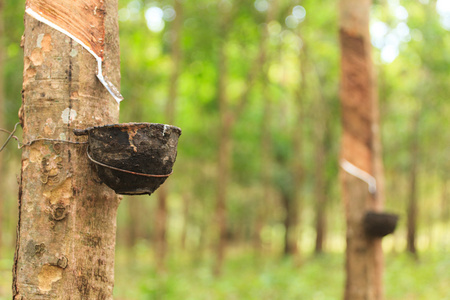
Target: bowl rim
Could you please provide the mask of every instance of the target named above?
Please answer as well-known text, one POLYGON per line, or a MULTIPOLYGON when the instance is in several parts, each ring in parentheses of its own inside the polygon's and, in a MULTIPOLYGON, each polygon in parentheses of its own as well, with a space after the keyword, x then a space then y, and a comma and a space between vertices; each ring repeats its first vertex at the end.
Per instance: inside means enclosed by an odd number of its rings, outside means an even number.
POLYGON ((83 135, 88 135, 91 131, 96 130, 108 129, 113 128, 124 129, 137 128, 137 129, 149 127, 159 126, 163 126, 164 133, 167 129, 172 130, 180 135, 181 135, 182 131, 179 127, 172 125, 165 124, 159 123, 137 122, 129 122, 127 123, 107 124, 105 125, 88 127, 83 129, 74 129, 74 134, 78 136, 83 135))

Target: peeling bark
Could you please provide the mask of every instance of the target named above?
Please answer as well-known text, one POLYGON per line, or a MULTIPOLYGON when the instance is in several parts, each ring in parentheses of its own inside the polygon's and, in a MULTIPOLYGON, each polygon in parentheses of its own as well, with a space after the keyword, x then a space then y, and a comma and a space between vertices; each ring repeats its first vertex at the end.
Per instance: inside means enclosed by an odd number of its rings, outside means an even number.
MULTIPOLYGON (((19 190, 19 215, 15 261, 13 269, 13 299, 101 299, 112 299, 114 276, 114 256, 116 225, 116 214, 119 201, 114 192, 96 180, 86 155, 86 145, 46 141, 38 141, 22 149, 22 171, 19 190)), ((26 144, 38 138, 85 142, 85 137, 78 138, 73 135, 72 129, 117 123, 119 110, 118 105, 96 78, 96 62, 93 56, 70 38, 25 14, 23 98, 21 122, 23 127, 23 139, 26 144)), ((106 1, 105 6, 105 55, 108 59, 110 79, 117 85, 120 79, 118 34, 117 1, 106 1)))

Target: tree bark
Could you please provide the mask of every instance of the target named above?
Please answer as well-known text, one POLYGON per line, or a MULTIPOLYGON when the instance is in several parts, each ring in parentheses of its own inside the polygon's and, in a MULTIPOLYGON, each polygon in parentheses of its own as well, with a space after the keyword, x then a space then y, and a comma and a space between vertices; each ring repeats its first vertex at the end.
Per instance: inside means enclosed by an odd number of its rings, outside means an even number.
MULTIPOLYGON (((114 192, 105 185, 95 182, 93 175, 94 171, 86 156, 86 145, 51 141, 33 141, 40 138, 85 142, 85 137, 78 138, 73 135, 72 129, 117 123, 119 110, 118 105, 96 77, 96 62, 93 56, 70 38, 25 14, 23 96, 21 115, 24 143, 33 143, 23 148, 22 159, 22 171, 19 190, 19 214, 16 251, 13 273, 13 294, 15 299, 112 299, 114 279, 114 257, 117 209, 120 202, 114 192)), ((105 1, 105 64, 109 78, 117 87, 120 80, 118 30, 117 0, 105 1)))
MULTIPOLYGON (((178 81, 181 71, 181 42, 180 44, 182 26, 183 22, 182 15, 182 5, 181 0, 174 0, 174 7, 176 15, 171 33, 171 52, 173 68, 172 71, 168 94, 168 101, 166 107, 166 116, 168 124, 173 124, 175 120, 175 111, 178 88, 178 81)), ((167 207, 168 183, 166 183, 159 188, 158 197, 158 202, 156 216, 156 253, 158 270, 162 273, 165 269, 165 259, 167 248, 167 240, 166 236, 167 226, 167 207)))
POLYGON ((341 56, 341 89, 340 93, 342 112, 343 134, 341 148, 341 157, 363 171, 373 176, 377 181, 377 194, 368 194, 368 184, 343 170, 342 175, 343 199, 346 208, 347 230, 346 269, 347 275, 344 299, 355 300, 361 299, 370 300, 383 298, 382 278, 383 264, 383 257, 381 245, 381 239, 370 238, 365 235, 362 222, 365 213, 369 210, 380 211, 383 206, 384 193, 383 188, 381 153, 381 147, 379 143, 378 118, 378 104, 375 80, 371 55, 371 46, 369 30, 369 17, 371 1, 340 0, 340 34, 341 56))

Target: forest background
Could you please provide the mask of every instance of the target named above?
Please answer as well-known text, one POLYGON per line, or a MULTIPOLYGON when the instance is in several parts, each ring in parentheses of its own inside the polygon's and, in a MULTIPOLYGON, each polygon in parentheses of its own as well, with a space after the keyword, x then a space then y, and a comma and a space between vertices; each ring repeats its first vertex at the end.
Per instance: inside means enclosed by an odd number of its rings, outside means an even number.
MULTIPOLYGON (((124 197, 119 209, 116 258, 115 299, 341 299, 344 287, 345 217, 340 197, 338 160, 341 128, 339 100, 339 31, 336 1, 207 1, 161 1, 119 0, 121 59, 121 91, 125 99, 121 106, 121 122, 149 122, 172 123, 182 129, 174 172, 161 191, 151 196, 124 197), (226 218, 226 236, 224 249, 219 249, 220 219, 226 218), (220 251, 224 252, 224 262, 220 263, 220 251)), ((450 232, 449 140, 450 90, 450 0, 423 0, 417 1, 381 0, 373 3, 370 26, 379 91, 383 154, 386 182, 386 210, 401 215, 397 231, 382 241, 386 256, 385 290, 387 299, 448 299, 450 232), (414 247, 407 246, 407 233, 414 235, 414 247)), ((23 58, 20 41, 23 30, 24 2, 1 0, 0 48, 0 128, 14 128, 21 101, 23 58)), ((12 141, 0 155, 0 299, 9 299, 17 213, 17 180, 20 170, 20 152, 12 141)))

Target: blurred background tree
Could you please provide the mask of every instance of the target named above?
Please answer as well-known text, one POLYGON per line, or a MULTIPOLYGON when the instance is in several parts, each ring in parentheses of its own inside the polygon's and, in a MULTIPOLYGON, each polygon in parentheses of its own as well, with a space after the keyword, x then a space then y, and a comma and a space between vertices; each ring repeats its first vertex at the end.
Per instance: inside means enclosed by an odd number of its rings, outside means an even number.
MULTIPOLYGON (((340 140, 339 72, 338 9, 336 1, 281 0, 275 1, 261 0, 179 1, 183 11, 181 18, 174 0, 149 1, 137 0, 119 0, 120 17, 122 93, 125 98, 121 105, 121 122, 146 122, 173 123, 183 129, 174 173, 166 183, 164 235, 158 227, 158 195, 126 197, 119 207, 116 270, 115 299, 335 299, 344 294, 343 255, 345 248, 345 221, 340 199, 338 156, 340 140), (229 149, 228 172, 218 171, 224 125, 230 117, 234 124, 228 128, 229 149), (219 278, 212 276, 217 263, 220 238, 227 246, 219 278), (225 197, 225 224, 218 222, 219 197, 225 197), (167 113, 173 88, 177 88, 173 116, 167 113), (226 95, 225 117, 219 100, 220 88, 226 95), (157 275, 157 264, 164 261, 165 272, 157 275), (156 246, 162 238, 165 246, 159 255, 156 246), (179 33, 179 46, 172 44, 175 33, 179 33), (178 58, 178 81, 173 82, 178 58), (257 64, 262 52, 264 63, 257 64), (176 59, 176 47, 182 55, 176 59)), ((440 299, 447 296, 450 239, 449 168, 448 141, 450 137, 449 121, 450 5, 448 0, 382 0, 372 3, 370 25, 374 61, 378 75, 381 133, 386 180, 386 209, 400 214, 400 222, 396 232, 383 240, 386 263, 385 281, 386 299, 440 299), (413 236, 418 262, 403 253, 408 248, 408 236, 413 236)), ((2 69, 4 85, 2 128, 11 129, 18 120, 17 115, 21 101, 23 55, 19 45, 23 29, 24 1, 3 0, 4 33, 1 37, 4 50, 2 69)), ((3 167, 1 175, 3 203, 2 238, 0 253, 0 299, 10 299, 11 270, 17 211, 17 176, 20 169, 20 153, 11 141, 3 152, 3 167)), ((8 135, 1 133, 2 142, 8 135)))

